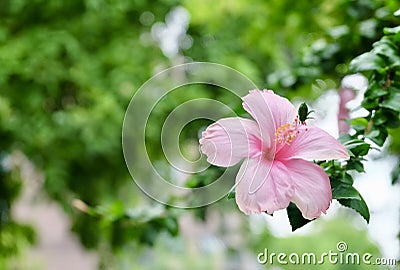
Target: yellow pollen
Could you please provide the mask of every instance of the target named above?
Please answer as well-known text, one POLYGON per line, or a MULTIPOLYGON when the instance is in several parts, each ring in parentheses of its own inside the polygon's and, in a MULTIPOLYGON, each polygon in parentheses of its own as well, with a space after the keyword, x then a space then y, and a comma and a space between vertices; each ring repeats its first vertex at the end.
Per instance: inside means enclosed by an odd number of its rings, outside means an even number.
POLYGON ((280 143, 283 144, 290 144, 292 141, 297 135, 298 133, 297 126, 294 122, 293 124, 287 123, 277 128, 275 135, 275 140, 280 143))

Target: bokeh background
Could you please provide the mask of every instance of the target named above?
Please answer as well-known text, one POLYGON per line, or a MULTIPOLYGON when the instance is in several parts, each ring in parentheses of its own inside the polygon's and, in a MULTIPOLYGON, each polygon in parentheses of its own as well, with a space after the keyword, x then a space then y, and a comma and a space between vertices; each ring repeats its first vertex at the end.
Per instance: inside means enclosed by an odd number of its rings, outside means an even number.
MULTIPOLYGON (((344 86, 343 78, 351 74, 347 65, 353 58, 371 49, 372 43, 382 38, 384 27, 398 26, 400 19, 392 15, 400 6, 398 0, 346 0, 302 1, 280 0, 262 1, 162 0, 156 1, 134 0, 72 0, 68 1, 24 0, 0 0, 0 269, 292 269, 297 265, 259 265, 256 256, 266 248, 273 252, 313 252, 320 254, 336 249, 338 241, 346 241, 350 252, 371 253, 376 257, 399 258, 399 185, 392 185, 399 177, 400 129, 392 129, 387 143, 371 152, 365 164, 366 174, 356 175, 356 185, 370 207, 371 221, 369 225, 352 210, 333 204, 326 216, 292 233, 284 211, 273 216, 246 216, 238 210, 234 200, 224 199, 207 207, 189 210, 167 207, 148 198, 134 183, 126 167, 122 152, 121 137, 124 114, 130 100, 142 84, 152 76, 171 66, 194 61, 208 61, 226 65, 243 73, 261 88, 271 89, 298 104, 304 100, 316 110, 314 124, 322 126, 334 135, 338 135, 339 90, 344 86)), ((188 100, 199 97, 213 98, 227 104, 239 114, 244 114, 239 99, 223 89, 208 85, 183 86, 165 97, 153 111, 146 130, 147 150, 156 167, 168 174, 168 165, 161 149, 160 136, 162 122, 175 107, 188 100)), ((197 120, 187 125, 179 136, 182 152, 190 159, 198 158, 198 133, 212 122, 205 120, 197 120)), ((349 102, 351 116, 363 113, 358 110, 367 79, 360 76, 349 76, 345 81, 345 86, 354 89, 354 99, 349 102)), ((196 187, 206 185, 218 177, 220 169, 215 168, 186 179, 185 186, 196 187)), ((324 264, 323 269, 389 269, 384 267, 360 265, 324 264)), ((322 269, 321 266, 307 266, 307 269, 322 269)))

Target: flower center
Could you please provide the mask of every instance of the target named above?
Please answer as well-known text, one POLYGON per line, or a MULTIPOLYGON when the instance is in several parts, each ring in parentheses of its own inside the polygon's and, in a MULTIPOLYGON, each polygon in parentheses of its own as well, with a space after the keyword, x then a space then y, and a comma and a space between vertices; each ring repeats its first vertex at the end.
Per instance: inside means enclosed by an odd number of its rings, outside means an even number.
POLYGON ((281 126, 276 130, 275 136, 275 140, 280 143, 283 144, 287 144, 289 145, 299 132, 297 128, 297 124, 296 121, 293 123, 288 123, 281 126))

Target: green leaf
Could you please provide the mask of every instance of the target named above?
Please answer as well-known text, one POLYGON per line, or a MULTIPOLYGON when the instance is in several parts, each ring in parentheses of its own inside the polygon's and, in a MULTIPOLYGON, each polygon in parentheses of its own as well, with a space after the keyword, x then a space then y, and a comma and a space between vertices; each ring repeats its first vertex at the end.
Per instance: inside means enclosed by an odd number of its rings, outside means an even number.
POLYGON ((361 125, 359 126, 367 127, 368 123, 368 120, 366 118, 362 117, 358 118, 356 118, 351 120, 351 125, 361 125))
POLYGON ((233 190, 229 192, 227 196, 228 201, 230 199, 234 199, 235 197, 235 191, 233 190))
POLYGON ((400 57, 398 54, 398 49, 396 45, 389 39, 385 38, 382 38, 382 39, 374 43, 373 46, 374 47, 371 53, 385 57, 388 63, 390 63, 389 66, 392 67, 399 66, 400 64, 400 57))
POLYGON ((349 185, 353 185, 354 180, 353 179, 351 175, 347 173, 344 173, 342 177, 338 180, 341 181, 341 182, 349 185))
POLYGON ((294 203, 290 202, 290 203, 286 210, 288 215, 289 221, 292 228, 292 232, 299 228, 303 227, 303 226, 312 221, 312 220, 305 219, 302 215, 301 211, 300 211, 294 203))
POLYGON ((163 220, 163 224, 168 232, 173 236, 176 236, 179 232, 179 225, 177 219, 174 217, 167 217, 163 220))
POLYGON ((385 127, 390 128, 396 128, 400 126, 399 113, 399 112, 389 109, 385 108, 381 108, 375 112, 373 119, 374 125, 378 126, 385 125, 385 127))
POLYGON ((384 111, 382 110, 384 109, 380 109, 376 111, 373 118, 374 125, 379 125, 377 126, 385 124, 387 121, 387 117, 384 111))
POLYGON ((345 143, 344 146, 356 156, 362 156, 366 155, 369 151, 370 147, 370 145, 362 140, 355 139, 345 143))
POLYGON ((125 207, 122 201, 117 200, 112 203, 108 205, 103 205, 95 207, 93 212, 91 212, 92 215, 102 217, 105 222, 107 223, 111 223, 125 216, 125 207))
POLYGON ((383 29, 384 34, 387 35, 400 33, 400 26, 396 26, 398 27, 389 28, 387 27, 383 29))
POLYGON ((389 128, 396 128, 400 126, 399 112, 394 111, 390 110, 387 110, 386 115, 386 116, 388 119, 386 126, 389 128))
POLYGON ((361 104, 362 106, 363 107, 368 110, 372 110, 378 107, 379 105, 379 99, 375 98, 374 99, 372 98, 367 97, 365 98, 364 99, 361 104))
POLYGON ((344 144, 354 139, 353 138, 353 137, 347 133, 340 135, 338 139, 340 143, 344 144))
POLYGON ((339 183, 336 187, 332 187, 332 198, 335 199, 351 199, 360 200, 361 198, 358 191, 351 185, 342 183, 339 183))
POLYGON ((374 126, 372 131, 365 136, 370 139, 379 146, 383 146, 384 142, 385 142, 388 135, 388 132, 385 127, 378 127, 374 126))
POLYGON ((353 119, 350 121, 350 125, 357 131, 359 132, 363 132, 367 127, 368 125, 368 121, 367 119, 362 117, 363 118, 357 118, 353 119))
POLYGON ((398 9, 398 10, 394 12, 394 16, 400 16, 400 9, 398 9))
POLYGON ((360 173, 365 172, 364 167, 361 161, 359 160, 350 160, 347 165, 346 168, 348 170, 355 170, 360 173))
POLYGON ((360 199, 340 199, 338 200, 341 205, 351 208, 358 212, 366 221, 368 223, 369 223, 370 217, 370 215, 368 207, 361 195, 359 195, 360 199))
POLYGON ((382 87, 375 78, 373 80, 370 85, 369 85, 367 90, 364 95, 365 97, 370 99, 373 100, 380 97, 384 96, 388 94, 388 91, 382 88, 382 87))
POLYGON ((391 92, 389 96, 380 104, 380 107, 387 108, 395 111, 400 112, 400 93, 396 92, 391 92))
POLYGON ((382 69, 385 67, 385 63, 383 59, 379 56, 378 55, 371 52, 367 52, 353 59, 350 63, 350 69, 352 72, 356 72, 367 71, 375 70, 377 71, 382 69))

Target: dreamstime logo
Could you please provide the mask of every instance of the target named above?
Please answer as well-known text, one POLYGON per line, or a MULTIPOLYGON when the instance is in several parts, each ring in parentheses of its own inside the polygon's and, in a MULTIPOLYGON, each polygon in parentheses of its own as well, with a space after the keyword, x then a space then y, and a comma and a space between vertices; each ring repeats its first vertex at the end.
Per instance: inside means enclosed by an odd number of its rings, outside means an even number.
POLYGON ((341 241, 336 244, 336 250, 330 250, 321 254, 319 257, 316 253, 310 252, 300 254, 296 253, 280 253, 270 252, 266 247, 263 252, 259 253, 256 260, 261 264, 267 264, 272 265, 276 264, 285 265, 289 264, 300 265, 321 265, 327 263, 335 265, 337 264, 346 265, 358 265, 362 264, 369 265, 381 265, 396 266, 396 259, 380 258, 373 258, 372 253, 365 253, 361 254, 352 252, 347 252, 348 246, 346 242, 341 241))
POLYGON ((158 166, 157 161, 152 159, 147 150, 146 131, 151 113, 163 100, 169 93, 181 87, 196 84, 214 85, 224 89, 239 98, 247 94, 249 90, 256 89, 256 85, 243 74, 231 68, 219 64, 203 62, 195 62, 176 66, 163 71, 153 77, 143 84, 133 97, 126 111, 123 127, 122 136, 123 152, 127 166, 132 177, 141 190, 158 202, 180 208, 193 208, 208 205, 226 196, 232 188, 237 168, 227 168, 220 177, 207 186, 196 188, 189 188, 167 180, 164 173, 178 178, 186 178, 204 171, 211 165, 206 161, 206 156, 201 156, 198 160, 192 161, 185 158, 182 154, 179 143, 180 134, 185 126, 198 119, 206 119, 214 121, 227 116, 237 116, 228 105, 216 100, 208 98, 198 98, 187 101, 175 107, 164 121, 157 123, 161 131, 161 150, 169 166, 158 166), (184 200, 174 199, 180 197, 184 197, 184 200))

